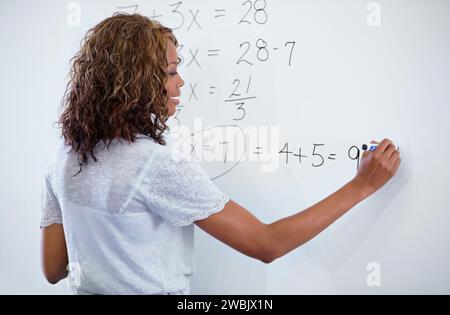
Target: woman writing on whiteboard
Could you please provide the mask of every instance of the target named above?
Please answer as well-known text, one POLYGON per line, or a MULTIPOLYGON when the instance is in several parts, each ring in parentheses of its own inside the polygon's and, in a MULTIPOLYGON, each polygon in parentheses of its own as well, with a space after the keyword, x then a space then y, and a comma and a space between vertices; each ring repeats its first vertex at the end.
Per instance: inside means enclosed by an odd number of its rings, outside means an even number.
POLYGON ((352 180, 330 196, 303 211, 269 224, 263 223, 217 188, 198 164, 186 159, 175 158, 165 145, 164 134, 167 119, 174 114, 183 81, 177 71, 178 58, 176 50, 177 42, 171 30, 143 16, 119 14, 104 20, 88 32, 80 50, 74 58, 60 122, 64 140, 47 169, 42 197, 42 262, 44 275, 50 283, 55 283, 68 276, 76 294, 189 294, 189 276, 193 271, 193 242, 194 224, 221 241, 247 256, 269 263, 307 242, 358 203, 375 192, 393 177, 400 164, 399 153, 389 139, 383 139, 375 151, 363 155, 358 173, 352 180))

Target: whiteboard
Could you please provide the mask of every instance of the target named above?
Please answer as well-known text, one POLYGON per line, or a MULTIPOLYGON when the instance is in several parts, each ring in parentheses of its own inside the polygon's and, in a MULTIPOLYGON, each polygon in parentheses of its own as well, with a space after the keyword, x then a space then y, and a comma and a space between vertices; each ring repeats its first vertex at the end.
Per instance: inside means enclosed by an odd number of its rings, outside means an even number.
POLYGON ((2 184, 1 250, 11 252, 11 259, 0 262, 1 292, 67 293, 64 284, 53 287, 46 285, 39 271, 38 211, 41 176, 49 155, 57 146, 58 131, 50 126, 56 119, 69 68, 69 60, 77 50, 87 30, 116 11, 136 12, 157 18, 161 23, 174 29, 180 44, 178 51, 183 61, 179 68, 185 84, 176 117, 171 119, 170 145, 188 144, 192 154, 203 157, 201 163, 218 187, 264 222, 269 223, 307 208, 334 192, 352 178, 357 170, 359 149, 363 143, 388 137, 400 147, 402 164, 396 177, 373 196, 359 204, 313 240, 270 264, 264 264, 235 251, 200 230, 196 230, 196 271, 191 280, 193 294, 322 294, 450 293, 450 230, 447 226, 450 219, 448 185, 449 177, 448 154, 450 79, 450 1, 273 1, 269 0, 207 1, 42 1, 38 3, 22 1, 1 2, 1 50, 2 141, 9 150, 2 157, 2 184), (215 132, 226 137, 228 152, 214 142, 195 144, 192 139, 210 139, 215 132), (24 224, 24 232, 14 244, 6 239, 18 224, 24 224), (223 157, 212 161, 211 154, 223 157))

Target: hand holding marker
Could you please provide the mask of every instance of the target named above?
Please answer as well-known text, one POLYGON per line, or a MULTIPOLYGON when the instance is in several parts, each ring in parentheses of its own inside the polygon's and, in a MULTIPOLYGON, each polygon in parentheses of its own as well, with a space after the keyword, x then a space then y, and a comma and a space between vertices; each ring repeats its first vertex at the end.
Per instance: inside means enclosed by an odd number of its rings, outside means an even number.
POLYGON ((373 141, 368 145, 364 144, 361 148, 365 151, 362 156, 360 166, 354 180, 362 189, 364 196, 366 197, 372 194, 379 189, 395 175, 401 162, 399 150, 394 145, 390 139, 384 139, 380 143, 373 141))

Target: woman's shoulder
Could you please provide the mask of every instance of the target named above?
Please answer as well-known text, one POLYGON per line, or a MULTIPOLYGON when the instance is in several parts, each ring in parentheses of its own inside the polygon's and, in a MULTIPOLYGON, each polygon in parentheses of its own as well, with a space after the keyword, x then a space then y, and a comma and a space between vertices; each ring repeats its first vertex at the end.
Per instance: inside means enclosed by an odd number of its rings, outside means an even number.
POLYGON ((141 152, 151 151, 151 156, 148 154, 148 163, 146 169, 152 173, 156 172, 160 176, 172 177, 177 176, 199 176, 197 175, 206 176, 205 172, 198 162, 198 161, 188 154, 177 149, 178 148, 170 143, 167 145, 160 145, 152 139, 147 137, 139 137, 136 141, 136 146, 141 147, 141 152))
POLYGON ((153 159, 162 159, 164 160, 171 157, 171 151, 169 147, 165 145, 160 144, 153 139, 147 136, 138 135, 134 141, 130 145, 127 149, 135 152, 135 154, 147 157, 153 157, 153 159))
POLYGON ((188 167, 192 167, 192 165, 196 164, 194 160, 188 155, 180 152, 170 145, 162 145, 153 140, 152 138, 143 136, 139 136, 133 143, 132 147, 134 147, 135 154, 146 159, 151 165, 152 169, 170 170, 174 170, 181 169, 188 167))

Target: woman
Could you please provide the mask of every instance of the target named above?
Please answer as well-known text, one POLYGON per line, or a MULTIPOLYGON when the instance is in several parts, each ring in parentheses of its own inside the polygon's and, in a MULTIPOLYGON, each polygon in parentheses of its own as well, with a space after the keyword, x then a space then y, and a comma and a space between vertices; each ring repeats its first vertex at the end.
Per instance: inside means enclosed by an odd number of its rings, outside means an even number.
POLYGON ((174 158, 166 147, 163 134, 166 129, 166 120, 174 114, 183 81, 177 71, 178 58, 176 51, 177 42, 171 30, 143 16, 119 14, 104 20, 88 32, 81 49, 74 58, 71 76, 64 101, 64 110, 60 118, 64 141, 47 170, 42 202, 42 258, 44 275, 50 283, 55 283, 67 276, 70 269, 70 279, 76 293, 85 294, 189 294, 188 276, 192 273, 194 223, 209 234, 242 253, 268 264, 303 244, 315 236, 359 202, 372 194, 385 184, 396 172, 400 163, 399 153, 390 140, 384 139, 373 153, 364 153, 358 174, 339 190, 310 208, 270 224, 263 223, 217 188, 198 165, 186 159, 174 158))

